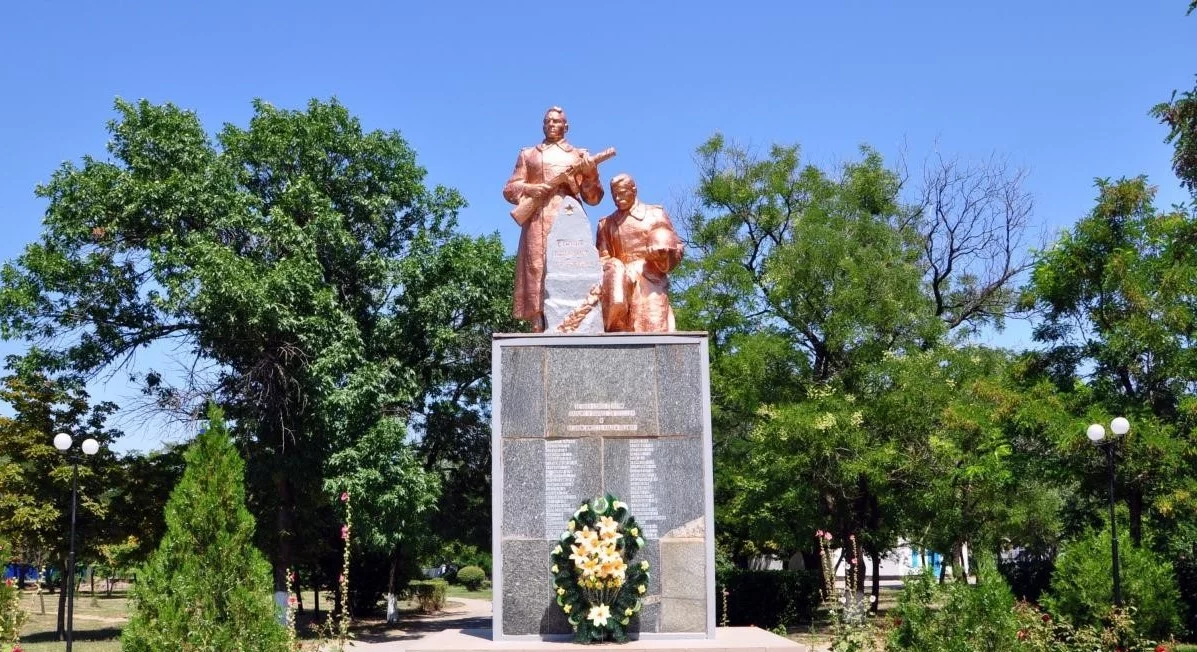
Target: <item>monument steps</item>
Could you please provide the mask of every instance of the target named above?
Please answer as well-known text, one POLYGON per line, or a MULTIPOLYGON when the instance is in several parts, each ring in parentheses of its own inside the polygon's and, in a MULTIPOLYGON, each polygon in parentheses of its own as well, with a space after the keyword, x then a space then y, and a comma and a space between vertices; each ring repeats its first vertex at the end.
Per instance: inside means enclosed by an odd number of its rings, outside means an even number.
POLYGON ((535 640, 517 640, 497 641, 491 640, 492 630, 446 630, 413 643, 405 648, 408 652, 552 652, 608 650, 622 652, 662 651, 685 652, 811 652, 809 647, 755 627, 720 627, 715 630, 715 639, 652 639, 632 641, 625 643, 581 644, 570 642, 535 640))

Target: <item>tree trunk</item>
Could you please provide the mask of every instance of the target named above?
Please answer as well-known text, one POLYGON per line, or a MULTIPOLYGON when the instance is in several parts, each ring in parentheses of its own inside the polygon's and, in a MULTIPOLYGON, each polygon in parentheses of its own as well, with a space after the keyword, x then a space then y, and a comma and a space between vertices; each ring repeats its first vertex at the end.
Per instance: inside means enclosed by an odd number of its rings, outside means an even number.
POLYGON ((295 575, 293 584, 294 586, 294 590, 297 600, 296 614, 300 614, 304 613, 304 608, 302 598, 302 585, 300 581, 300 576, 298 571, 295 571, 295 575))
MULTIPOLYGON (((67 573, 63 572, 58 599, 57 622, 55 640, 60 641, 64 640, 65 633, 66 602, 68 591, 68 580, 67 573)), ((67 566, 66 560, 63 560, 62 567, 65 570, 67 566)))
POLYGON ((389 568, 388 583, 386 601, 386 622, 389 624, 398 624, 397 596, 397 574, 400 561, 400 547, 397 543, 393 548, 389 568))
POLYGON ((963 558, 963 550, 961 542, 957 542, 952 545, 951 562, 954 581, 968 583, 967 574, 964 569, 963 558))
POLYGON ((274 598, 275 604, 280 606, 277 613, 281 624, 286 625, 286 607, 288 599, 288 572, 291 566, 292 555, 293 519, 292 505, 293 501, 292 487, 285 473, 279 472, 275 476, 274 480, 279 501, 277 517, 278 541, 277 559, 275 561, 273 571, 274 598))
POLYGON ((873 549, 870 555, 873 567, 871 592, 872 600, 870 611, 875 614, 877 613, 879 604, 880 577, 881 559, 881 555, 879 550, 873 549))
POLYGON ((1135 547, 1141 547, 1142 537, 1143 503, 1143 499, 1142 490, 1133 488, 1127 491, 1127 500, 1130 518, 1129 530, 1132 543, 1135 547))

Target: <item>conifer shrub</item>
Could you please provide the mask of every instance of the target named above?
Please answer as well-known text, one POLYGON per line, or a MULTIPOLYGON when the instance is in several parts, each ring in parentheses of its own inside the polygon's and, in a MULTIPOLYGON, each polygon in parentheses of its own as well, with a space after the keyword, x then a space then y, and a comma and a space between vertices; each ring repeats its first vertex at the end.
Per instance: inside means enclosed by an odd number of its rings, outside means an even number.
POLYGON ((282 652, 288 648, 288 635, 276 615, 269 564, 253 544, 254 520, 245 505, 244 463, 224 427, 222 411, 211 405, 208 415, 210 426, 187 448, 185 473, 172 492, 165 509, 166 534, 139 574, 131 594, 131 618, 122 635, 122 649, 131 652, 162 652, 184 650, 196 652, 282 652))

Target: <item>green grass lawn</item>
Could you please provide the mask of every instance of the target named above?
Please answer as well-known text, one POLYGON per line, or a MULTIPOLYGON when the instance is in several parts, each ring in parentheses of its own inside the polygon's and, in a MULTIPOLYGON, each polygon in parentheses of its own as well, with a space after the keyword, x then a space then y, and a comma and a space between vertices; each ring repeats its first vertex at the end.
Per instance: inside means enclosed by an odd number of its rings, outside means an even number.
POLYGON ((447 590, 447 596, 450 600, 455 597, 467 598, 483 600, 493 600, 493 590, 489 582, 477 591, 468 591, 464 586, 451 584, 447 590))

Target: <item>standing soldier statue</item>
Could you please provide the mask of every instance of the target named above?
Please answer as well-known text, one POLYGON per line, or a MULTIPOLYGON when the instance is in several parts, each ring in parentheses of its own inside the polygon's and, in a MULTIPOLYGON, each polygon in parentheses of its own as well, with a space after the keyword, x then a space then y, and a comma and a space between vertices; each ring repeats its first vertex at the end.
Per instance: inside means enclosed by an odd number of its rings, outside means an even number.
POLYGON ((503 190, 504 199, 516 206, 511 215, 522 229, 517 253, 514 301, 514 317, 531 322, 534 332, 543 332, 546 328, 544 312, 546 240, 555 219, 564 211, 582 211, 581 202, 594 206, 602 200, 604 192, 597 171, 597 163, 614 156, 614 150, 607 150, 592 159, 586 150, 574 147, 564 139, 569 126, 564 110, 554 106, 545 113, 543 123, 544 140, 538 145, 521 149, 514 170, 503 190))

